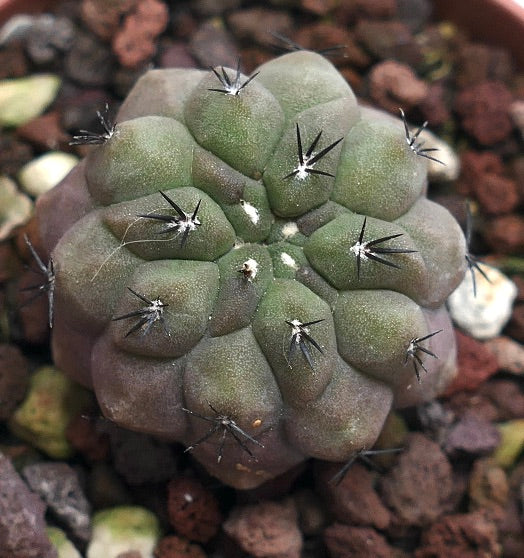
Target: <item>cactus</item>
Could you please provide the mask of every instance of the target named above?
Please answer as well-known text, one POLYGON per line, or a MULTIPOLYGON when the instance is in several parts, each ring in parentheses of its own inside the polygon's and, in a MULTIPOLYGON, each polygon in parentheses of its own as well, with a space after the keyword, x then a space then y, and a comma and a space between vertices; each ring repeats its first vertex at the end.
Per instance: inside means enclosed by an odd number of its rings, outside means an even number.
POLYGON ((74 142, 97 144, 60 185, 39 199, 37 213, 43 248, 48 251, 55 270, 52 344, 56 365, 94 390, 104 415, 122 426, 183 443, 211 474, 238 488, 251 488, 311 457, 339 462, 372 447, 391 408, 416 404, 440 394, 455 373, 455 341, 444 302, 466 273, 465 242, 459 226, 445 209, 425 198, 429 152, 398 118, 358 105, 352 90, 330 62, 315 52, 296 51, 263 64, 252 76, 243 76, 237 68, 151 70, 139 80, 120 109, 114 126, 102 114, 103 134, 81 133, 74 142))

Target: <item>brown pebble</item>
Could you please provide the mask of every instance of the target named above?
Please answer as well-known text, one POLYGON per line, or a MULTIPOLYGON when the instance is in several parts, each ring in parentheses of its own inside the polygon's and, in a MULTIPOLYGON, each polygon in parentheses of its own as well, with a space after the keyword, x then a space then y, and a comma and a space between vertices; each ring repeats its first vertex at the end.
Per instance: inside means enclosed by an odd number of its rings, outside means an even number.
POLYGON ((495 519, 503 516, 505 508, 507 504, 509 495, 509 486, 507 477, 505 472, 492 458, 485 458, 481 459, 477 459, 474 463, 469 482, 469 505, 470 511, 481 510, 489 510, 490 516, 495 519))
POLYGON ((119 0, 115 2, 107 2, 107 0, 83 0, 81 4, 81 16, 83 21, 88 28, 102 39, 107 40, 111 39, 118 29, 121 21, 125 14, 131 10, 137 2, 137 0, 119 0))
MULTIPOLYGON (((493 379, 480 386, 480 393, 484 394, 492 400, 497 407, 498 411, 498 420, 505 421, 515 419, 524 418, 524 396, 517 381, 502 379, 493 379)), ((523 346, 519 346, 521 350, 524 350, 523 346)))
POLYGON ((159 65, 162 68, 196 68, 196 62, 190 54, 186 43, 181 42, 163 41, 161 49, 162 51, 160 56, 159 65))
POLYGON ((331 61, 344 65, 348 65, 359 68, 363 68, 368 67, 371 63, 371 59, 361 46, 357 44, 353 36, 347 28, 330 23, 319 22, 301 27, 293 36, 294 40, 303 47, 320 52, 327 48, 342 45, 344 46, 339 50, 328 51, 327 55, 331 61))
POLYGON ((477 558, 482 557, 497 558, 501 556, 501 548, 497 538, 497 530, 495 524, 479 511, 474 513, 449 515, 442 518, 436 522, 422 535, 421 546, 415 552, 415 558, 477 558))
POLYGON ((524 304, 521 303, 514 306, 510 320, 505 330, 506 333, 511 336, 520 343, 524 343, 524 304))
POLYGON ((289 500, 285 502, 264 501, 259 504, 235 507, 223 525, 224 531, 237 542, 244 551, 257 558, 300 558, 303 541, 301 533, 298 527, 298 514, 293 502, 289 500))
POLYGON ((316 493, 309 489, 305 488, 293 493, 293 497, 299 516, 299 525, 302 532, 305 536, 314 536, 320 534, 327 523, 327 513, 316 493))
POLYGON ((418 79, 410 67, 404 64, 392 60, 388 60, 375 65, 370 72, 369 79, 370 96, 379 106, 393 113, 398 114, 398 108, 401 107, 407 111, 422 101, 426 96, 428 92, 428 85, 423 81, 418 79))
POLYGON ((27 59, 24 53, 23 45, 19 42, 16 41, 5 45, 0 49, 0 80, 23 77, 28 74, 28 64, 27 59))
POLYGON ((485 394, 481 394, 477 391, 458 391, 450 396, 445 403, 445 408, 451 410, 456 418, 468 413, 473 413, 482 419, 489 422, 493 422, 499 420, 499 412, 496 406, 485 394))
POLYGON ((277 41, 270 35, 269 31, 283 35, 287 37, 292 32, 293 24, 293 19, 287 12, 263 7, 255 7, 232 12, 227 18, 227 22, 230 29, 234 36, 240 40, 244 40, 257 43, 263 45, 277 41))
POLYGON ((171 535, 163 538, 159 541, 155 549, 154 554, 156 558, 206 558, 206 555, 200 546, 189 542, 189 541, 181 537, 175 535, 171 535))
POLYGON ((4 283, 15 277, 15 275, 19 273, 21 267, 21 263, 11 244, 8 242, 0 242, 0 288, 3 282, 4 283))
POLYGON ((457 97, 454 104, 454 109, 460 116, 463 129, 477 140, 483 146, 493 145, 504 140, 510 135, 513 126, 510 117, 510 107, 513 99, 512 95, 505 85, 499 81, 486 81, 477 85, 464 89, 457 97))
POLYGON ((197 480, 187 477, 180 477, 171 480, 168 484, 168 510, 169 520, 174 529, 181 535, 192 541, 205 543, 217 534, 222 520, 217 501, 213 494, 209 491, 197 480))
POLYGON ((98 431, 95 418, 83 415, 78 415, 69 422, 66 431, 66 436, 71 445, 89 461, 102 461, 108 458, 110 449, 109 439, 107 434, 98 431))
POLYGON ((300 4, 303 9, 316 15, 320 16, 324 16, 326 15, 335 8, 337 4, 337 0, 300 0, 300 4))
POLYGON ((458 352, 457 361, 458 373, 454 380, 448 387, 445 393, 448 396, 462 390, 474 390, 484 381, 498 370, 498 363, 494 355, 480 342, 457 330, 455 330, 456 336, 458 352))
POLYGON ((520 198, 517 181, 505 175, 506 170, 501 157, 493 152, 479 152, 472 150, 467 150, 461 156, 461 172, 457 189, 464 195, 476 197, 486 214, 501 214, 510 212, 516 208, 520 198))
POLYGON ((451 114, 448 105, 446 98, 445 100, 446 91, 442 83, 433 83, 429 85, 428 94, 422 101, 419 106, 422 117, 422 121, 427 121, 430 128, 442 126, 451 119, 451 114))
POLYGON ((0 167, 3 173, 11 176, 15 176, 21 168, 24 165, 33 159, 33 149, 29 144, 17 138, 14 134, 2 131, 0 135, 0 167))
POLYGON ((474 185, 474 194, 485 213, 490 214, 497 215, 509 213, 515 209, 519 203, 519 196, 517 190, 517 185, 515 181, 509 178, 492 174, 486 174, 474 185))
POLYGON ((524 217, 517 214, 510 214, 497 217, 487 224, 483 235, 486 242, 496 253, 509 254, 522 254, 524 251, 524 217))
POLYGON ((420 47, 416 43, 408 26, 402 22, 394 20, 386 21, 375 21, 366 19, 362 19, 357 24, 355 28, 355 35, 359 44, 377 60, 386 60, 391 59, 410 66, 417 66, 421 59, 420 47))
POLYGON ((521 344, 506 336, 499 336, 484 343, 488 350, 494 354, 501 369, 510 373, 518 375, 524 374, 524 348, 521 344))
POLYGON ((136 68, 151 57, 156 51, 156 37, 164 31, 167 25, 169 16, 167 6, 161 0, 139 0, 132 12, 125 18, 123 26, 118 30, 113 39, 112 48, 120 63, 126 68, 136 68))
POLYGON ((384 502, 391 508, 396 521, 401 525, 418 526, 427 526, 452 507, 453 480, 451 467, 445 455, 437 444, 418 432, 408 435, 406 448, 399 456, 397 464, 380 479, 381 492, 384 502))
POLYGON ((380 529, 386 529, 390 522, 390 513, 378 496, 374 488, 375 478, 366 468, 358 463, 354 463, 348 471, 341 482, 337 485, 330 481, 344 464, 326 464, 319 469, 317 490, 325 500, 328 509, 337 521, 348 524, 370 526, 380 529))
POLYGON ((329 551, 330 558, 392 558, 394 555, 392 549, 387 542, 385 538, 372 528, 350 526, 336 523, 328 527, 324 532, 324 540, 329 551))
POLYGON ((238 57, 238 49, 230 34, 219 20, 213 20, 202 23, 192 36, 189 43, 189 49, 191 54, 198 62, 202 67, 217 66, 222 66, 236 68, 238 57))
POLYGON ((456 423, 450 428, 445 441, 445 451, 449 454, 455 454, 463 452, 473 455, 485 455, 494 451, 500 442, 500 432, 493 424, 480 416, 474 412, 470 411, 463 414, 456 423))
POLYGON ((393 18, 397 12, 397 0, 350 0, 352 1, 339 2, 335 12, 335 20, 344 25, 352 23, 361 18, 378 19, 380 20, 393 18))
POLYGON ((508 52, 502 49, 496 48, 480 43, 466 43, 458 52, 456 63, 456 78, 455 82, 460 89, 476 85, 489 80, 500 81, 505 81, 509 79, 513 71, 511 58, 508 52))
POLYGON ((29 367, 28 362, 21 351, 15 345, 5 344, 0 344, 0 420, 7 420, 15 410, 18 404, 23 400, 28 384, 29 367))
POLYGON ((18 136, 41 149, 48 150, 56 150, 61 147, 65 147, 69 140, 71 139, 61 126, 60 120, 61 116, 58 111, 52 111, 36 118, 21 126, 16 131, 18 136))

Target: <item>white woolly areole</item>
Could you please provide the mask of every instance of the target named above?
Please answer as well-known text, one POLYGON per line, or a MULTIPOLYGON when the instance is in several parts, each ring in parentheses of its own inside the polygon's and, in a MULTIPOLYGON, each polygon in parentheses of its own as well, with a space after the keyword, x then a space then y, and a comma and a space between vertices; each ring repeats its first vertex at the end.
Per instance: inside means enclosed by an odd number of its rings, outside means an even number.
POLYGON ((254 279, 256 277, 258 270, 258 263, 255 259, 250 258, 244 262, 243 265, 243 270, 247 273, 250 280, 254 279))
POLYGON ((284 252, 282 252, 280 256, 282 262, 286 265, 294 269, 298 269, 298 265, 294 259, 288 254, 284 252))
POLYGON ((292 221, 291 221, 287 223, 282 227, 282 233, 283 235, 286 239, 293 236, 299 232, 298 226, 297 226, 296 222, 292 221))
POLYGON ((479 263, 491 282, 488 282, 478 271, 474 270, 476 285, 476 297, 474 296, 471 272, 468 270, 463 281, 451 295, 448 299, 448 306, 452 319, 462 328, 476 339, 488 339, 499 335, 501 331, 511 316, 513 303, 517 295, 517 287, 513 282, 498 270, 479 263))
POLYGON ((241 199, 240 203, 243 209, 248 216, 252 223, 256 225, 259 221, 260 217, 258 209, 245 200, 241 199))

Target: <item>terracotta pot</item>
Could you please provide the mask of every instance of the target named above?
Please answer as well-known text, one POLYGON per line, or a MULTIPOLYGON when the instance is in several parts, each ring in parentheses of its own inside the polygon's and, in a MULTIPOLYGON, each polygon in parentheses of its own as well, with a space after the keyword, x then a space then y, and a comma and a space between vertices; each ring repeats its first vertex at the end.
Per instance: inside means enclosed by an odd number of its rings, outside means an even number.
POLYGON ((0 26, 11 17, 18 13, 37 13, 42 12, 48 9, 58 1, 56 0, 0 0, 0 26))
POLYGON ((447 19, 454 22, 469 32, 471 37, 495 45, 502 46, 510 50, 520 67, 524 69, 524 51, 522 39, 524 35, 524 2, 513 0, 433 0, 436 15, 440 19, 447 19))

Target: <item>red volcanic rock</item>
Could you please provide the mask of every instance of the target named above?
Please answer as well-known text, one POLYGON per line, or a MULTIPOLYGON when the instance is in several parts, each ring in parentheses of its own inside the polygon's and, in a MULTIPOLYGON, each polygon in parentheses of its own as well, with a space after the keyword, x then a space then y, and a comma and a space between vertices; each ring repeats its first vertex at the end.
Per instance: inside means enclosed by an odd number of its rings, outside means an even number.
POLYGON ((298 526, 298 518, 296 508, 291 501, 281 503, 266 501, 255 505, 241 506, 235 508, 223 525, 224 531, 239 544, 244 551, 257 558, 297 558, 301 557, 302 541, 302 536, 298 526))
POLYGON ((463 194, 474 196, 479 202, 486 214, 500 214, 512 212, 519 203, 519 195, 517 181, 504 176, 504 165, 501 158, 496 154, 489 152, 482 153, 469 150, 464 153, 461 158, 461 175, 459 181, 459 189, 463 194))
POLYGON ((148 59, 156 52, 156 37, 165 30, 169 17, 167 6, 161 0, 139 0, 135 10, 126 17, 123 25, 114 36, 112 47, 120 62, 125 68, 135 68, 148 59))
POLYGON ((380 485, 384 502, 392 509, 396 521, 401 525, 418 526, 427 526, 433 522, 452 507, 452 498, 454 489, 451 466, 446 457, 437 444, 419 433, 413 433, 408 436, 406 450, 400 454, 397 464, 381 479, 380 485))
POLYGON ((462 390, 474 390, 484 381, 498 370, 498 363, 494 355, 480 342, 456 330, 456 336, 458 352, 457 364, 459 372, 446 391, 446 395, 448 396, 462 390))
POLYGON ((186 477, 181 477, 171 480, 168 484, 168 510, 169 520, 174 529, 181 535, 193 541, 205 543, 217 534, 222 519, 217 502, 213 494, 204 488, 202 484, 196 480, 186 477))
POLYGON ((367 527, 356 527, 336 523, 328 527, 324 532, 324 540, 328 549, 331 558, 392 558, 394 555, 391 548, 384 537, 371 528, 367 527))
POLYGON ((319 470, 319 484, 318 491, 323 497, 329 510, 336 520, 346 524, 371 526, 381 529, 386 529, 390 522, 390 512, 382 503, 374 488, 374 476, 362 465, 355 462, 338 485, 330 482, 334 475, 340 470, 341 464, 327 464, 319 470))
POLYGON ((155 549, 154 554, 156 558, 206 558, 204 551, 197 545, 191 543, 187 540, 175 535, 171 535, 165 537, 160 540, 155 549))
POLYGON ((460 116, 464 130, 474 137, 481 145, 488 146, 505 140, 512 131, 512 123, 510 117, 510 107, 513 99, 512 95, 505 85, 499 81, 487 81, 465 89, 457 96, 454 106, 455 110, 460 116))
POLYGON ((86 26, 101 39, 107 40, 111 39, 116 32, 120 24, 122 17, 130 11, 136 4, 138 0, 117 0, 110 2, 106 0, 83 0, 81 8, 81 17, 86 26))
POLYGON ((369 79, 370 96, 377 105, 393 113, 398 114, 398 108, 401 107, 407 110, 420 103, 428 94, 428 85, 423 81, 418 78, 410 67, 404 64, 392 60, 388 60, 375 65, 370 72, 369 79))
POLYGON ((490 422, 483 418, 473 411, 468 411, 450 429, 445 442, 445 449, 448 454, 453 454, 459 452, 464 452, 473 455, 485 455, 494 451, 500 442, 500 433, 496 427, 490 422))
POLYGON ((57 552, 48 540, 45 530, 46 526, 44 517, 45 511, 45 505, 39 497, 29 490, 14 468, 10 460, 0 452, 0 558, 57 558, 57 552))
POLYGON ((487 519, 485 515, 480 512, 476 513, 449 515, 441 519, 430 527, 422 536, 422 545, 415 553, 415 558, 477 558, 481 556, 496 558, 501 556, 501 548, 497 541, 497 530, 493 522, 487 519))
POLYGON ((319 22, 302 27, 294 34, 293 39, 299 44, 305 48, 321 52, 325 49, 336 46, 343 45, 340 50, 334 50, 329 52, 331 60, 340 64, 353 66, 359 68, 364 68, 370 65, 371 61, 370 57, 355 41, 348 28, 329 23, 319 22))
POLYGON ((495 252, 505 254, 518 254, 524 252, 524 219, 521 215, 515 214, 510 214, 498 217, 494 219, 488 224, 484 233, 484 237, 486 242, 495 252))
POLYGON ((109 455, 110 445, 108 435, 97 430, 97 419, 82 415, 78 415, 67 425, 66 434, 67 439, 75 449, 90 461, 101 461, 106 459, 109 455))

